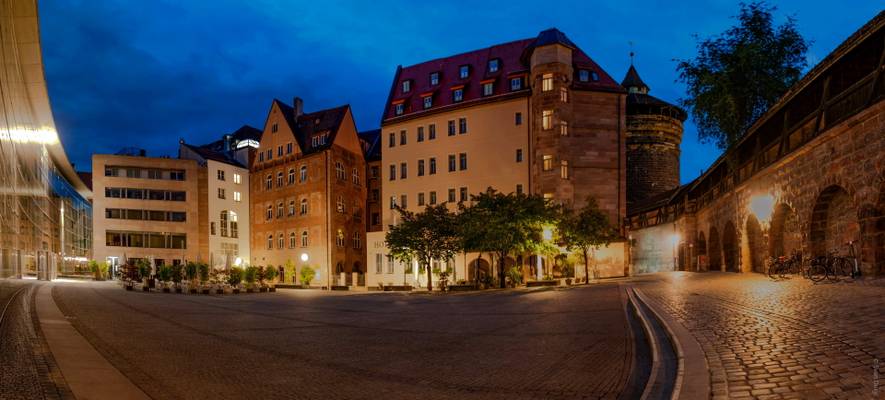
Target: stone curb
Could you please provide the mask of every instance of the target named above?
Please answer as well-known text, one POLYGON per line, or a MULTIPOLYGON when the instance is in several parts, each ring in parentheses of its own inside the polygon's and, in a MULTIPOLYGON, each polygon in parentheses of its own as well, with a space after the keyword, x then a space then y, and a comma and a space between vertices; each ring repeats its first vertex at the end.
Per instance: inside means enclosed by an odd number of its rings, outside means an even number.
POLYGON ((36 296, 36 307, 40 325, 45 339, 56 362, 70 389, 77 399, 122 399, 145 400, 150 398, 104 358, 95 349, 70 323, 57 306, 52 298, 51 291, 55 284, 41 285, 36 296))
POLYGON ((643 302, 652 312, 667 332, 676 350, 679 364, 672 399, 709 399, 711 391, 710 376, 705 354, 700 345, 690 332, 670 315, 663 311, 657 302, 648 299, 639 288, 633 287, 634 292, 639 300, 643 302))

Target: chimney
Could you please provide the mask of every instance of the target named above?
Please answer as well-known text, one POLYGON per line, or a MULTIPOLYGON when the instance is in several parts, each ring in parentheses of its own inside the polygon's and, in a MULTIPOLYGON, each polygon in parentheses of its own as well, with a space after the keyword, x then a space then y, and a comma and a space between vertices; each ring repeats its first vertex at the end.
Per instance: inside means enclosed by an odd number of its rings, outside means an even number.
POLYGON ((299 97, 295 96, 293 100, 294 114, 296 118, 301 116, 302 114, 303 116, 303 100, 299 97))

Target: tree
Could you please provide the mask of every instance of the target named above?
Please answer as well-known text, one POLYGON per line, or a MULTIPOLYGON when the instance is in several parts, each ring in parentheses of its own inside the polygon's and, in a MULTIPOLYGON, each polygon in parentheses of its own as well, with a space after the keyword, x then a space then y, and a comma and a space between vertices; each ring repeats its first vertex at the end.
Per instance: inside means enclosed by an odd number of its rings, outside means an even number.
POLYGON ((561 240, 570 251, 581 251, 584 260, 585 278, 589 284, 589 253, 594 250, 607 245, 616 237, 616 232, 607 214, 599 208, 595 198, 589 197, 586 205, 578 211, 568 208, 563 209, 559 221, 558 231, 561 240))
POLYGON ((543 225, 554 219, 554 209, 541 196, 518 193, 502 194, 489 187, 485 192, 471 196, 472 206, 461 205, 461 219, 471 231, 465 232, 466 238, 461 238, 474 250, 494 252, 498 259, 498 271, 499 287, 505 288, 505 261, 507 256, 515 251, 524 251, 538 247, 543 240, 543 225))
POLYGON ((698 128, 698 136, 702 142, 714 142, 719 148, 724 150, 737 141, 763 113, 767 111, 800 77, 802 69, 806 66, 805 54, 809 45, 797 31, 795 18, 788 17, 785 23, 777 27, 773 26, 772 13, 776 8, 767 5, 763 2, 753 2, 748 4, 742 3, 737 24, 718 36, 705 39, 697 43, 698 53, 694 59, 678 60, 679 79, 687 85, 687 97, 679 102, 689 110, 698 128))
POLYGON ((427 284, 428 290, 432 290, 432 275, 431 260, 449 260, 461 249, 461 243, 456 226, 455 215, 449 211, 445 202, 435 206, 427 206, 421 213, 415 213, 405 210, 398 206, 396 209, 402 219, 399 224, 390 226, 385 238, 387 246, 392 257, 396 260, 407 263, 416 259, 427 273, 427 284))

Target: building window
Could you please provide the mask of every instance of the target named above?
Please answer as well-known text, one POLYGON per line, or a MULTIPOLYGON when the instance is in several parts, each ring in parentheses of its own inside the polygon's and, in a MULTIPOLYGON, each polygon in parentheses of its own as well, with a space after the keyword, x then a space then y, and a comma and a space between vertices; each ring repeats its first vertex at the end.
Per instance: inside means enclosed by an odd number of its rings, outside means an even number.
POLYGON ((284 211, 283 203, 281 202, 279 202, 277 206, 277 218, 282 218, 284 214, 283 215, 284 211))
POLYGON ((391 132, 389 134, 389 147, 395 147, 396 141, 395 133, 391 132))
POLYGON ((358 186, 361 184, 361 180, 359 170, 358 168, 353 168, 352 171, 352 182, 353 184, 358 186))
POLYGON ((425 165, 425 161, 422 159, 420 160, 418 160, 418 165, 417 176, 424 176, 425 165))
POLYGON ((395 262, 393 257, 388 255, 387 258, 387 273, 392 275, 395 271, 395 262))
POLYGON ((238 218, 236 213, 232 211, 228 214, 230 214, 230 237, 234 238, 238 238, 238 218))
POLYGON ((497 59, 493 59, 488 61, 488 72, 491 73, 497 72, 499 68, 499 60, 497 59))
POLYGON ((218 188, 217 191, 217 197, 220 199, 224 199, 226 198, 225 193, 225 189, 223 188, 218 188))
POLYGON ((407 134, 406 130, 401 130, 400 133, 400 145, 405 145, 407 142, 407 134))
POLYGON ((375 256, 375 262, 376 266, 375 270, 376 274, 381 274, 383 271, 383 255, 380 253, 376 253, 375 256))
POLYGON ((466 187, 461 187, 460 190, 460 201, 467 201, 468 199, 468 192, 466 187))
POLYGON ((454 172, 456 169, 456 157, 454 154, 450 154, 448 158, 449 164, 449 172, 454 172))
POLYGON ((436 137, 436 128, 435 124, 431 124, 429 125, 428 126, 428 140, 434 140, 436 137))
POLYGON ((240 184, 241 182, 241 175, 237 173, 234 173, 233 178, 233 182, 236 184, 240 184))
POLYGON ((591 79, 594 81, 599 81, 599 77, 598 75, 595 71, 591 71, 591 79))
POLYGON ((272 205, 268 205, 266 211, 266 220, 269 221, 272 219, 273 215, 273 209, 272 205))
POLYGON ((336 161, 335 165, 336 177, 339 181, 341 180, 345 180, 346 178, 345 171, 343 166, 340 161, 336 161))
POLYGON ((552 125, 553 111, 551 110, 543 110, 542 113, 542 129, 544 130, 548 130, 552 129, 552 125))
POLYGON ((542 90, 543 92, 552 91, 553 89, 553 74, 543 74, 542 77, 542 90))
POLYGON ((359 232, 354 232, 353 235, 353 248, 356 249, 361 249, 361 236, 359 232))
POLYGON ((336 243, 337 247, 344 247, 345 245, 345 235, 342 229, 338 229, 337 231, 336 238, 336 243))
POLYGON ((520 77, 510 78, 510 85, 511 91, 514 91, 521 90, 523 85, 522 84, 522 78, 520 77))
POLYGON ((568 101, 568 89, 564 86, 560 88, 560 101, 564 103, 567 103, 568 101))
POLYGON ((568 161, 564 160, 561 160, 561 178, 564 179, 569 179, 569 174, 568 161))
POLYGON ((452 188, 448 190, 448 202, 455 202, 456 200, 456 192, 454 188, 452 188))
POLYGON ((288 209, 288 216, 294 216, 296 212, 295 206, 295 202, 294 200, 290 200, 289 202, 288 209))
POLYGON ((337 196, 336 205, 337 210, 339 213, 343 213, 346 211, 345 208, 345 203, 342 196, 337 196))
POLYGON ((402 83, 402 92, 405 93, 409 93, 411 89, 411 81, 409 80, 404 80, 402 83))
POLYGON ((372 192, 371 199, 372 201, 376 201, 377 202, 380 198, 380 190, 378 189, 372 189, 371 194, 372 192))
POLYGON ((291 249, 296 247, 296 236, 294 232, 290 232, 289 237, 289 246, 287 246, 291 249))
POLYGON ((228 211, 225 210, 220 212, 220 224, 219 222, 220 229, 220 236, 225 237, 229 236, 228 235, 228 224, 229 220, 228 215, 229 215, 228 211))
POLYGON ((283 234, 279 234, 278 239, 278 249, 284 249, 284 236, 283 234))
POLYGON ((215 235, 216 233, 216 226, 214 221, 210 222, 210 233, 211 235, 215 235))
POLYGON ((378 178, 379 176, 380 170, 378 166, 372 166, 370 169, 371 178, 378 178))
POLYGON ((400 205, 403 209, 407 208, 407 195, 403 194, 400 199, 401 200, 400 205))
POLYGON ((371 224, 374 225, 380 225, 380 214, 376 212, 373 212, 371 215, 371 224))
POLYGON ((521 163, 523 160, 523 150, 521 149, 516 149, 516 161, 517 163, 521 163))
POLYGON ((223 170, 217 170, 217 179, 221 181, 224 181, 225 179, 225 171, 223 170))
POLYGON ((430 85, 434 86, 439 84, 439 72, 434 72, 430 74, 430 85))
POLYGON ((259 162, 263 162, 264 160, 264 152, 259 152, 259 162))
POLYGON ((425 196, 423 192, 419 192, 418 195, 417 205, 420 206, 424 206, 425 200, 425 196))
POLYGON ((518 194, 522 194, 523 192, 523 185, 521 184, 517 184, 516 187, 516 193, 518 194))
POLYGON ((400 164, 400 179, 406 179, 407 177, 407 163, 404 162, 400 164))
POLYGON ((268 174, 266 177, 266 190, 268 190, 272 189, 272 174, 268 174))
POLYGON ((429 174, 431 175, 435 175, 436 173, 436 161, 435 157, 433 157, 429 159, 429 174))
POLYGON ((272 250, 273 248, 273 236, 272 234, 267 236, 267 248, 268 250, 272 250))
POLYGON ((448 120, 448 136, 454 136, 456 133, 456 129, 455 122, 454 120, 450 120, 449 122, 448 120))
POLYGON ((399 103, 395 105, 395 114, 398 115, 402 115, 404 112, 404 103, 399 103))
POLYGON ((543 155, 543 166, 542 164, 543 171, 549 171, 553 169, 553 156, 551 155, 543 155))
POLYGON ((469 74, 470 70, 469 65, 463 65, 459 67, 459 78, 461 79, 465 79, 469 77, 469 74))
POLYGON ((303 247, 307 247, 309 244, 309 235, 307 230, 303 230, 301 234, 301 246, 303 247))
POLYGON ((300 202, 300 214, 303 215, 307 215, 309 210, 308 209, 308 201, 306 198, 302 198, 300 202))
POLYGON ((435 191, 431 191, 429 194, 429 204, 431 205, 435 205, 437 202, 437 194, 435 191))
POLYGON ((294 168, 290 168, 288 172, 288 178, 287 182, 290 186, 291 185, 295 183, 295 172, 294 168))
POLYGON ((392 181, 396 180, 396 166, 393 164, 392 163, 389 167, 389 180, 392 181))
POLYGON ((308 177, 307 176, 307 167, 305 166, 301 166, 300 169, 300 182, 306 182, 308 177))
POLYGON ((283 174, 281 171, 277 173, 277 187, 282 187, 283 185, 283 174))
POLYGON ((453 102, 461 102, 463 99, 463 89, 460 88, 458 89, 453 90, 453 102))
POLYGON ((283 153, 283 148, 280 144, 277 149, 277 155, 278 157, 282 157, 283 153))
POLYGON ((395 209, 397 205, 396 196, 390 196, 390 206, 389 204, 390 209, 395 209))
POLYGON ((465 118, 459 118, 458 123, 459 121, 459 134, 465 134, 468 132, 467 119, 465 118))
POLYGON ((465 153, 460 153, 459 156, 459 169, 463 171, 467 169, 467 154, 465 153))
POLYGON ((241 202, 241 192, 236 191, 232 194, 234 194, 233 198, 235 202, 241 202))
POLYGON ((493 82, 487 82, 482 85, 483 96, 491 96, 493 93, 493 82))
POLYGON ((272 125, 272 130, 271 128, 272 133, 276 133, 278 130, 278 125, 279 124, 275 123, 273 124, 272 125))
POLYGON ((432 107, 432 96, 426 96, 422 98, 424 110, 425 109, 428 109, 432 107))
POLYGON ((566 121, 561 121, 560 124, 560 132, 561 136, 568 136, 569 134, 568 126, 568 122, 566 121))
POLYGON ((286 154, 292 154, 293 150, 293 144, 292 142, 288 142, 286 146, 286 154))
POLYGON ((417 142, 423 142, 424 140, 424 128, 423 126, 419 126, 417 129, 417 142))
POLYGON ((517 125, 517 126, 522 124, 522 114, 521 112, 517 112, 516 114, 515 112, 515 125, 517 125))
POLYGON ((584 82, 588 82, 589 80, 589 71, 584 69, 580 69, 582 70, 579 70, 579 81, 584 82))

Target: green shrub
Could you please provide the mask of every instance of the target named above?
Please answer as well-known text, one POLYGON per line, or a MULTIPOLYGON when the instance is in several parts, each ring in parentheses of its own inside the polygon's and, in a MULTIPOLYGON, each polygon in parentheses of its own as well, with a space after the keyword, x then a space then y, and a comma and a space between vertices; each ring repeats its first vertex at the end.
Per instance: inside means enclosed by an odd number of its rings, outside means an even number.
POLYGON ((189 262, 186 264, 185 271, 185 275, 188 281, 192 281, 196 280, 198 273, 199 268, 195 262, 189 262))
POLYGON ((151 266, 149 261, 145 259, 140 259, 135 263, 141 279, 145 279, 150 278, 151 270, 151 266))
POLYGON ((95 280, 105 280, 107 276, 109 267, 108 267, 107 263, 103 262, 98 262, 94 260, 90 260, 88 263, 88 267, 93 275, 95 280))
POLYGON ((247 284, 251 285, 255 282, 258 277, 258 275, 259 267, 254 266, 250 266, 245 269, 244 278, 247 284))
POLYGON ((230 270, 227 283, 235 287, 241 283, 243 278, 243 272, 244 274, 243 268, 235 267, 230 270))
POLYGON ((301 268, 300 274, 301 284, 304 285, 309 286, 311 282, 315 276, 315 270, 309 266, 306 265, 301 268))
POLYGON ((158 276, 159 280, 163 282, 167 282, 171 281, 172 277, 172 270, 171 266, 163 265, 158 268, 158 276))
POLYGON ((264 278, 272 283, 273 283, 278 273, 278 270, 272 266, 268 265, 264 270, 264 278))
POLYGON ((172 276, 171 274, 171 279, 175 284, 181 283, 181 282, 183 278, 183 266, 179 264, 171 266, 172 276))
POLYGON ((523 276, 521 268, 518 266, 511 266, 507 271, 507 276, 510 280, 511 284, 514 286, 518 285, 522 283, 523 276))
POLYGON ((283 281, 288 282, 292 282, 296 274, 296 269, 295 265, 291 260, 287 260, 284 267, 284 276, 282 277, 283 281))
POLYGON ((208 264, 201 262, 197 263, 197 264, 199 272, 199 277, 202 283, 207 283, 209 279, 209 268, 208 264))

